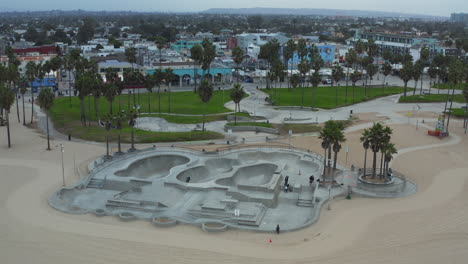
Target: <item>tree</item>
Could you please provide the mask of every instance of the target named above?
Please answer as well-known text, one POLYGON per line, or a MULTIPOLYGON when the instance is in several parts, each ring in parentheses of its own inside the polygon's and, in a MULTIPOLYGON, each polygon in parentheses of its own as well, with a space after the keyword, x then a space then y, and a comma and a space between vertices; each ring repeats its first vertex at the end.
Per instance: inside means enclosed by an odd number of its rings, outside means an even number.
POLYGON ((300 75, 298 74, 292 74, 290 79, 291 85, 294 88, 296 88, 299 84, 301 80, 300 75))
POLYGON ((160 69, 156 69, 154 73, 153 72, 154 79, 155 77, 155 82, 158 87, 158 111, 160 115, 161 113, 161 84, 163 81, 165 77, 165 73, 160 69))
POLYGON ((138 116, 138 112, 134 109, 132 109, 127 112, 126 120, 127 118, 128 123, 131 128, 131 149, 130 147, 129 151, 135 151, 134 138, 134 127, 136 124, 136 120, 138 116))
POLYGON ((85 98, 90 94, 93 83, 94 82, 92 74, 91 74, 87 72, 79 72, 81 73, 77 73, 77 77, 75 83, 75 87, 78 93, 78 95, 80 102, 80 119, 84 127, 85 125, 86 127, 86 116, 84 102, 85 98))
POLYGON ((31 104, 32 108, 31 113, 31 125, 33 121, 34 111, 34 101, 33 82, 35 81, 38 74, 38 65, 37 65, 32 61, 31 61, 27 63, 26 68, 26 75, 28 80, 30 84, 31 90, 31 104))
MULTIPOLYGON (((288 64, 289 66, 289 62, 294 56, 295 51, 296 53, 297 47, 294 40, 292 39, 291 39, 286 43, 286 47, 284 47, 283 52, 283 56, 285 60, 285 64, 288 66, 286 67, 289 72, 288 77, 290 73, 291 75, 292 73, 293 61, 291 61, 291 71, 289 71, 288 64)), ((288 89, 290 85, 290 82, 288 79, 288 89)))
MULTIPOLYGON (((336 92, 336 98, 335 96, 336 101, 336 105, 338 105, 338 84, 339 82, 342 78, 344 74, 343 69, 339 64, 335 64, 332 69, 332 78, 336 83, 336 88, 335 86, 336 92)), ((333 87, 333 82, 332 85, 333 87)))
POLYGON ((232 50, 232 56, 233 60, 236 65, 236 71, 237 79, 237 83, 239 83, 239 65, 243 62, 244 58, 244 51, 239 47, 237 47, 232 50))
POLYGON ((9 117, 10 109, 14 102, 15 98, 15 96, 13 92, 3 84, 0 83, 0 109, 4 109, 5 113, 7 130, 8 146, 8 148, 11 148, 10 127, 9 117))
POLYGON ((91 18, 85 18, 82 25, 79 29, 78 31, 77 38, 79 44, 85 44, 90 40, 93 38, 95 32, 96 22, 91 18))
MULTIPOLYGON (((387 61, 382 67, 382 72, 384 75, 383 85, 383 89, 385 89, 386 82, 385 82, 388 75, 392 72, 392 68, 391 63, 390 65, 387 61)), ((385 93, 385 90, 384 91, 385 93)))
POLYGON ((240 112, 240 103, 243 98, 245 94, 245 93, 242 86, 238 83, 234 84, 233 88, 231 91, 231 98, 235 104, 235 124, 237 124, 237 112, 240 112))
MULTIPOLYGON (((422 61, 423 60, 419 60, 414 64, 413 69, 412 76, 415 82, 415 84, 413 94, 414 96, 417 88, 417 83, 418 81, 421 76, 424 66, 424 65, 422 61)), ((421 90, 421 95, 422 93, 422 88, 421 90)))
POLYGON ((28 81, 26 77, 24 75, 20 80, 18 85, 19 87, 19 91, 21 95, 22 101, 23 122, 24 127, 26 125, 25 108, 25 100, 24 98, 27 91, 28 83, 28 81))
POLYGON ((388 175, 389 168, 389 164, 392 159, 394 154, 397 154, 397 150, 395 144, 391 143, 387 143, 383 148, 384 162, 384 171, 383 175, 388 175))
POLYGON ((304 89, 305 89, 304 85, 304 81, 306 78, 306 74, 310 72, 311 68, 311 65, 309 61, 305 58, 303 58, 298 65, 298 69, 301 75, 301 82, 300 82, 302 90, 301 103, 301 108, 303 108, 304 104, 304 89))
POLYGON ((198 76, 197 70, 201 63, 202 63, 203 57, 203 48, 199 44, 195 44, 191 49, 191 59, 194 60, 194 92, 198 91, 197 90, 197 74, 198 76))
POLYGON ((52 106, 54 102, 54 94, 51 90, 50 88, 45 88, 39 93, 38 98, 40 108, 44 110, 46 114, 46 120, 47 140, 47 150, 51 150, 50 146, 49 125, 48 118, 49 120, 49 111, 52 106))
MULTIPOLYGON (((132 79, 133 77, 132 81, 135 81, 136 77, 136 75, 134 71, 134 65, 136 62, 136 49, 134 48, 129 48, 125 49, 125 55, 129 63, 131 63, 132 68, 130 73, 127 75, 131 77, 132 79)), ((135 88, 133 88, 133 99, 135 105, 135 88)), ((126 77, 125 79, 127 79, 126 77)))
POLYGON ((206 105, 210 100, 213 94, 213 87, 211 83, 203 79, 198 90, 198 94, 201 100, 204 104, 203 119, 202 131, 205 131, 205 121, 206 109, 206 105))
MULTIPOLYGON (((53 57, 50 61, 50 69, 55 72, 58 72, 62 66, 62 62, 63 64, 61 57, 57 56, 55 57, 53 57)), ((56 82, 57 86, 57 91, 58 91, 60 87, 59 86, 60 82, 58 81, 58 77, 57 78, 56 82)), ((57 76, 59 76, 60 76, 60 73, 58 73, 57 76)))
POLYGON ((153 87, 156 85, 156 81, 154 75, 149 75, 149 74, 145 76, 145 78, 144 82, 145 86, 149 93, 148 96, 148 112, 151 113, 151 96, 153 87))
POLYGON ((410 61, 406 61, 408 62, 405 62, 399 74, 404 83, 404 97, 406 97, 407 93, 407 84, 411 79, 413 76, 413 63, 410 61))
POLYGON ((334 120, 333 129, 333 133, 331 138, 333 144, 332 149, 334 153, 334 158, 333 169, 336 170, 337 159, 337 155, 339 151, 340 151, 342 147, 341 143, 345 142, 347 140, 346 139, 343 132, 344 131, 344 127, 343 123, 335 121, 334 120))
POLYGON ((165 68, 165 76, 166 84, 168 87, 168 113, 172 112, 171 111, 171 93, 170 86, 171 84, 174 80, 176 76, 171 68, 167 68, 166 70, 165 68))
POLYGON ((368 63, 370 64, 367 64, 366 68, 367 76, 368 76, 370 81, 370 86, 372 83, 373 77, 378 71, 378 70, 377 66, 372 63, 368 63))
POLYGON ((118 132, 118 149, 117 153, 120 154, 124 153, 121 150, 121 132, 123 125, 126 120, 126 116, 121 112, 117 113, 118 114, 113 115, 113 118, 115 126, 118 132))
POLYGON ((365 178, 366 174, 367 156, 367 152, 370 146, 371 138, 370 130, 368 129, 364 129, 360 138, 361 143, 363 144, 363 148, 365 149, 365 155, 364 160, 363 175, 365 178))
MULTIPOLYGON (((431 82, 432 84, 432 80, 437 78, 438 70, 435 64, 433 63, 432 62, 428 70, 429 77, 431 78, 431 82)), ((436 82, 435 80, 434 83, 436 82)), ((432 88, 431 86, 430 88, 432 88)), ((429 90, 430 92, 430 89, 429 90)))
POLYGON ((212 42, 208 39, 204 39, 202 42, 203 52, 202 61, 203 78, 205 74, 206 71, 209 75, 210 73, 210 67, 212 62, 216 56, 216 49, 212 42))
MULTIPOLYGON (((465 115, 464 122, 465 134, 467 133, 468 123, 468 88, 466 85, 465 88, 463 90, 463 95, 466 103, 465 106, 465 115)), ((467 75, 468 77, 468 74, 467 75)))
MULTIPOLYGON (((273 39, 268 42, 264 45, 260 47, 260 52, 258 56, 259 59, 264 59, 267 63, 268 73, 270 70, 271 65, 274 61, 278 60, 280 44, 279 43, 276 39, 273 39)), ((269 84, 267 83, 266 87, 269 88, 269 84)))
POLYGON ((113 116, 109 113, 104 115, 101 121, 106 131, 106 154, 105 158, 109 158, 111 157, 109 151, 109 134, 112 127, 113 116))
POLYGON ((115 97, 118 93, 118 88, 116 84, 116 81, 118 78, 117 74, 111 71, 107 71, 106 74, 106 82, 103 86, 102 88, 103 88, 102 92, 105 98, 108 100, 110 108, 109 109, 109 114, 113 115, 113 102, 115 97))
POLYGON ((355 50, 351 48, 346 55, 345 60, 347 65, 346 82, 346 94, 345 98, 347 99, 347 90, 349 77, 349 68, 352 67, 354 71, 354 69, 353 65, 357 62, 357 54, 355 50))

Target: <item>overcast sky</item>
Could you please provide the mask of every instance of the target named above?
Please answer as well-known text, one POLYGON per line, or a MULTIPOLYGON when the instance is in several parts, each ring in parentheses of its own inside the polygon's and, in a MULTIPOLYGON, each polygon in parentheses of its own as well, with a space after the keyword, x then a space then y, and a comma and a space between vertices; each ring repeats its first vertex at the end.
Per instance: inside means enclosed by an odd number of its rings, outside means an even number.
POLYGON ((91 10, 113 10, 154 11, 200 11, 212 8, 238 8, 261 7, 294 8, 312 8, 345 9, 384 11, 411 13, 447 16, 454 12, 468 12, 468 0, 384 0, 324 0, 320 1, 314 0, 237 0, 233 1, 215 0, 176 0, 172 1, 162 0, 81 0, 71 0, 2 0, 0 4, 1 8, 28 10, 49 10, 53 9, 70 10, 76 9, 91 10))

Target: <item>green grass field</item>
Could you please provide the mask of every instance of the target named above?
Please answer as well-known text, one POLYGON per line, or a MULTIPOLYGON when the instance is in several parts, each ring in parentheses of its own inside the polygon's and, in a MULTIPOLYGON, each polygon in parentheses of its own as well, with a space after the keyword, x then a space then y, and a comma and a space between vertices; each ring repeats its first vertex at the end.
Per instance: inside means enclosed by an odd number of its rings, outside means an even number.
MULTIPOLYGON (((314 99, 314 108, 331 109, 361 102, 384 96, 402 93, 404 89, 400 87, 370 88, 367 89, 367 95, 365 95, 365 87, 357 86, 353 88, 352 86, 347 87, 343 86, 335 87, 328 86, 326 87, 320 87, 314 88, 308 87, 304 88, 304 106, 309 107, 312 105, 312 92, 314 91, 315 94, 314 99)), ((275 101, 275 105, 282 106, 301 106, 302 89, 301 87, 290 89, 286 88, 276 89, 277 88, 269 89, 261 89, 266 93, 275 101)), ((408 92, 413 90, 408 88, 408 92)))
MULTIPOLYGON (((432 86, 433 88, 442 89, 453 89, 454 85, 450 84, 444 84, 440 83, 442 84, 433 84, 432 86)), ((465 89, 463 88, 468 88, 468 83, 460 83, 462 84, 455 85, 455 89, 460 90, 465 89)))
MULTIPOLYGON (((399 102, 402 103, 410 103, 419 102, 423 103, 436 102, 444 102, 447 100, 448 96, 447 94, 432 94, 428 95, 409 95, 405 97, 400 97, 399 102)), ((454 102, 458 102, 461 103, 465 102, 463 95, 459 94, 454 96, 454 102)))
POLYGON ((461 108, 453 108, 452 110, 452 114, 457 117, 462 118, 464 118, 466 114, 466 110, 461 108))
MULTIPOLYGON (((97 102, 98 108, 98 115, 96 114, 94 103, 94 98, 90 96, 85 99, 85 107, 87 120, 91 120, 91 126, 87 127, 82 126, 80 120, 80 103, 78 97, 72 97, 72 103, 70 108, 69 97, 56 98, 54 104, 50 111, 50 116, 56 129, 65 134, 70 134, 74 137, 92 141, 105 141, 105 130, 97 126, 98 116, 106 114, 110 112, 110 104, 104 97, 100 97, 97 102)), ((139 143, 168 142, 195 140, 205 140, 223 138, 221 134, 210 132, 152 132, 140 130, 135 130, 135 142, 139 143)), ((171 94, 171 113, 186 114, 203 114, 203 106, 197 94, 190 92, 178 92, 171 94)), ((210 114, 232 112, 224 107, 224 103, 230 101, 229 92, 225 91, 224 98, 221 91, 215 91, 210 101, 206 106, 206 113, 210 114)), ((148 102, 151 97, 151 112, 156 113, 158 109, 158 98, 157 93, 140 94, 140 112, 145 113, 150 113, 148 102)), ((134 96, 122 95, 115 98, 113 105, 113 113, 117 113, 120 110, 127 110, 129 105, 133 106, 134 96)), ((173 116, 165 115, 169 120, 188 123, 201 123, 202 117, 173 116)), ((168 94, 164 92, 161 96, 161 112, 168 112, 168 94)), ((124 127, 122 131, 122 138, 123 142, 130 142, 130 127, 124 127)), ((138 105, 138 95, 135 95, 135 101, 138 105)), ((218 119, 226 116, 221 115, 218 119)))
POLYGON ((270 128, 272 127, 272 125, 271 123, 267 123, 259 121, 260 122, 241 122, 233 123, 235 122, 229 123, 227 123, 227 126, 254 126, 270 128))

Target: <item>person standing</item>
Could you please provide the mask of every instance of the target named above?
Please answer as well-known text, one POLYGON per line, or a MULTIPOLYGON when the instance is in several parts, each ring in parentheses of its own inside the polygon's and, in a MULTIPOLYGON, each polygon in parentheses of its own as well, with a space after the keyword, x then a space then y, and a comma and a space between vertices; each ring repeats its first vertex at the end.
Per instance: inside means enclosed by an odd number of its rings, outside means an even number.
POLYGON ((280 234, 280 228, 279 224, 277 224, 276 229, 276 233, 279 234, 280 234))
POLYGON ((285 185, 288 185, 289 177, 290 176, 286 176, 285 179, 285 185))

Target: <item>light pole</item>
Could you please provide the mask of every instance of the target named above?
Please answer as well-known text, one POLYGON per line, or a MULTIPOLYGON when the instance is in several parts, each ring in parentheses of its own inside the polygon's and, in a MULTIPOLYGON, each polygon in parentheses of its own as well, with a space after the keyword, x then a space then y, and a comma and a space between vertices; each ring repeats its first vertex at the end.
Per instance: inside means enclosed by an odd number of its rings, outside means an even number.
POLYGON ((65 182, 64 167, 64 155, 63 157, 64 153, 63 155, 64 151, 64 145, 62 144, 60 144, 61 152, 61 156, 62 172, 62 182, 63 180, 62 186, 65 186, 65 182))

